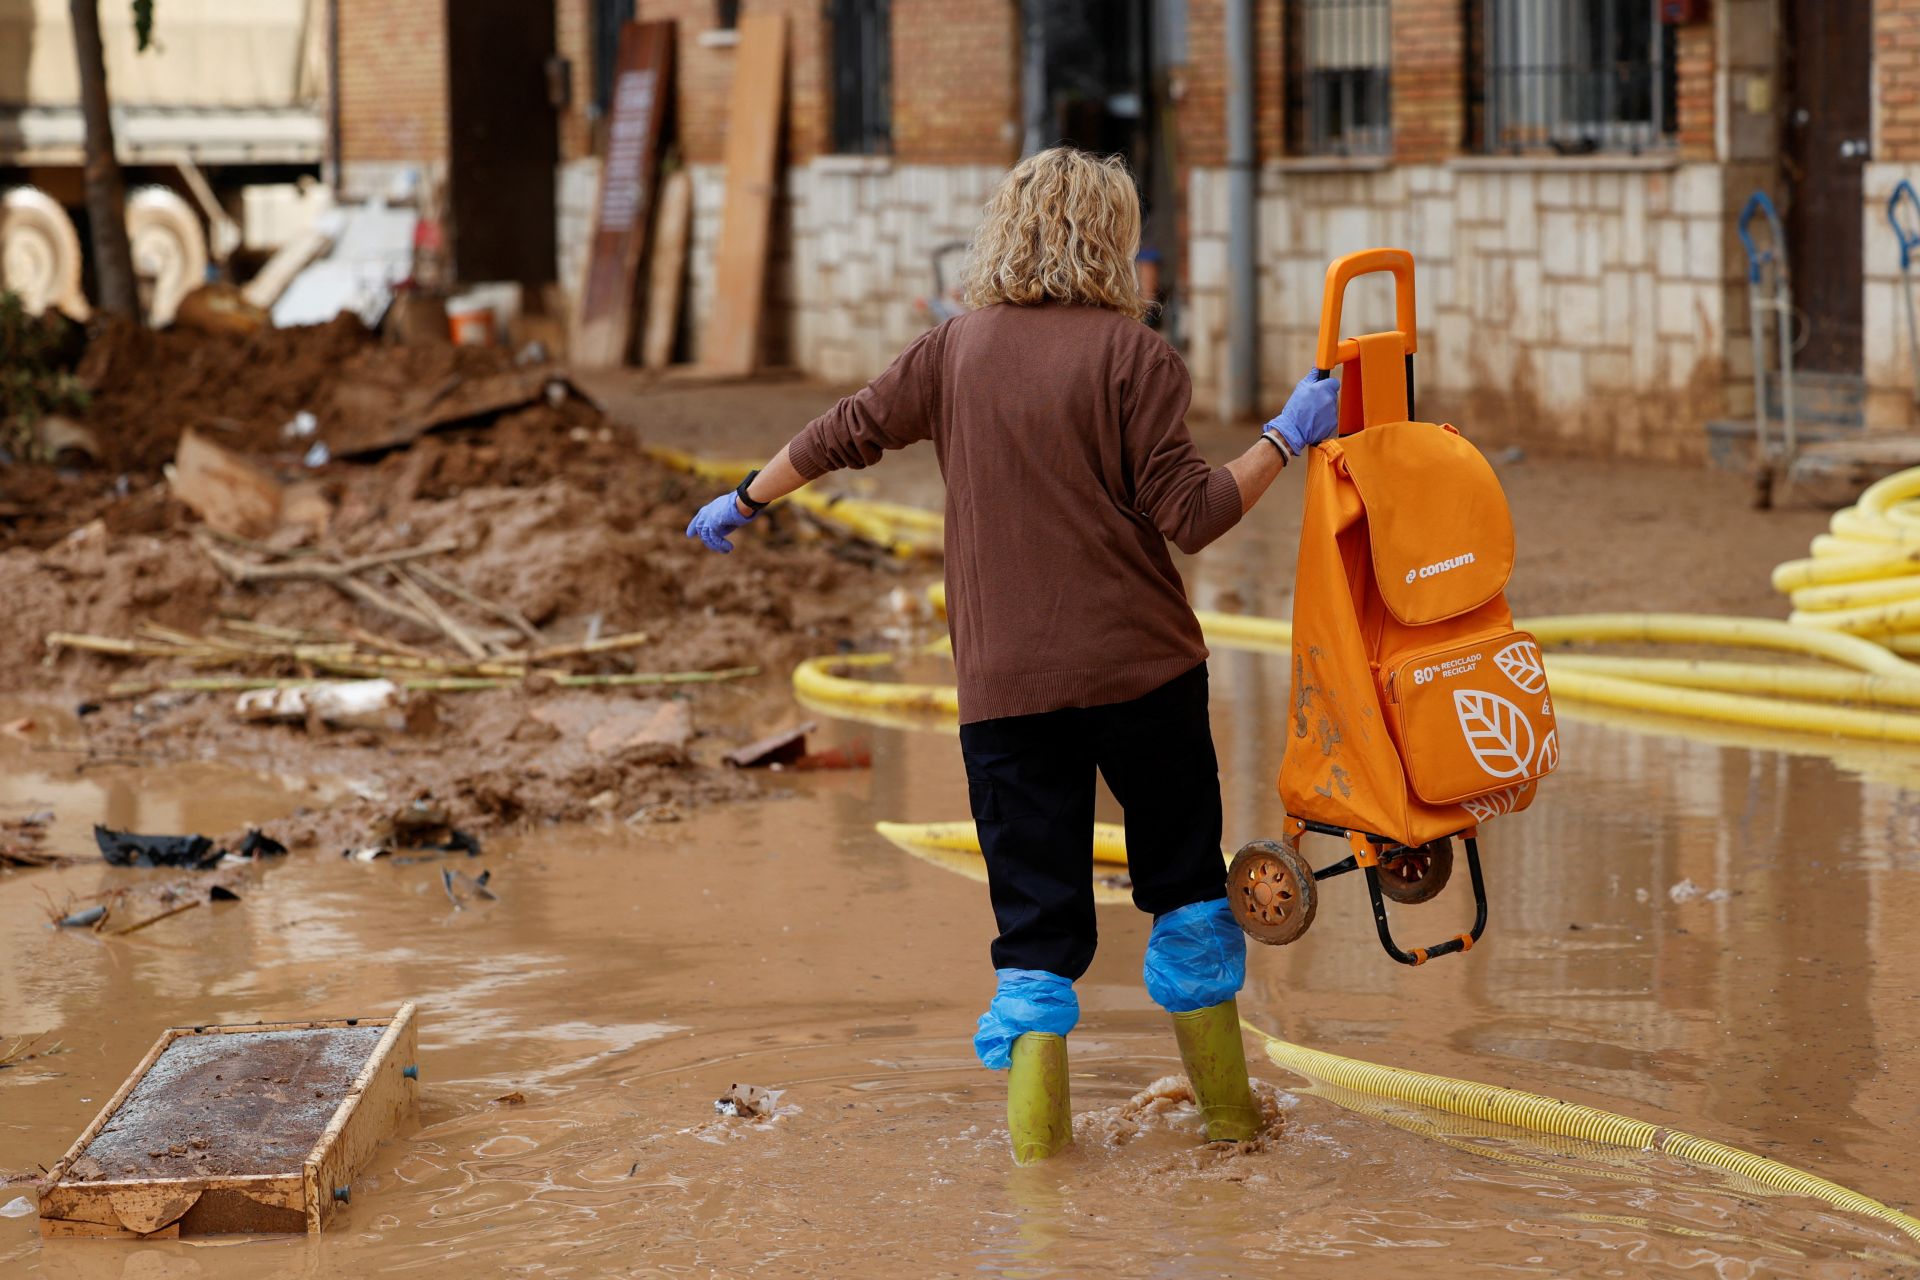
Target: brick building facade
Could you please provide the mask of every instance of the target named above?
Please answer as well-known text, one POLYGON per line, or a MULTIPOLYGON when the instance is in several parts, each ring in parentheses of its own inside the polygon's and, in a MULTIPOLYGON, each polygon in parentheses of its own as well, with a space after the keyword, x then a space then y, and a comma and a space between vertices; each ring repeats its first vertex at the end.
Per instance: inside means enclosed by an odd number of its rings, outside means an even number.
MULTIPOLYGON (((1253 0, 1258 199, 1259 360, 1263 402, 1276 402, 1308 362, 1326 261, 1370 244, 1404 244, 1419 257, 1423 409, 1481 423, 1498 422, 1541 444, 1654 457, 1698 457, 1709 418, 1748 415, 1753 407, 1745 261, 1733 224, 1750 191, 1767 188, 1788 212, 1805 360, 1842 409, 1872 426, 1907 425, 1913 404, 1887 198, 1920 153, 1920 0, 1874 0, 1854 29, 1813 0, 1707 0, 1690 4, 1539 0, 1253 0), (1826 127, 1825 101, 1859 90, 1864 122, 1826 127), (1830 163, 1835 136, 1852 169, 1830 163)), ((1149 241, 1170 266, 1169 333, 1185 347, 1201 407, 1219 401, 1226 368, 1226 0, 863 0, 743 0, 741 8, 789 15, 788 114, 770 329, 777 360, 835 380, 869 377, 927 323, 936 254, 969 236, 998 174, 1025 149, 1062 137, 1135 157, 1150 201, 1149 241), (884 62, 847 68, 834 20, 878 22, 884 62)), ((558 278, 576 281, 597 171, 591 67, 610 8, 678 23, 677 138, 697 190, 688 333, 696 344, 710 293, 734 48, 714 0, 555 0, 555 49, 574 69, 571 102, 559 118, 558 278)), ((394 163, 400 150, 446 148, 446 133, 408 117, 433 110, 432 32, 394 36, 392 22, 424 22, 445 0, 398 8, 341 0, 343 172, 394 163), (353 48, 365 50, 370 80, 407 80, 407 96, 364 92, 353 48)), ((1360 285, 1353 300, 1354 324, 1384 310, 1383 292, 1360 285)))

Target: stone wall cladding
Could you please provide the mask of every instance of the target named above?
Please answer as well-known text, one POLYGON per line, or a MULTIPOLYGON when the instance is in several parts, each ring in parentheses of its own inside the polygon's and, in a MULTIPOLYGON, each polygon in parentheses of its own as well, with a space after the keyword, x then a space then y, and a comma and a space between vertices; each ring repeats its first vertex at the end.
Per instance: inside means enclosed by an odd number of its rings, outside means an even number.
MULTIPOLYGON (((1917 375, 1909 353, 1906 306, 1898 247, 1886 217, 1887 201, 1900 180, 1918 177, 1908 165, 1873 162, 1865 167, 1863 222, 1864 252, 1863 311, 1864 333, 1863 369, 1868 386, 1867 425, 1876 428, 1907 428, 1920 421, 1913 395, 1917 375)), ((1902 210, 1910 229, 1915 224, 1911 209, 1902 210)), ((1919 259, 1913 267, 1920 276, 1919 259)))
MULTIPOLYGON (((1452 416, 1482 432, 1578 451, 1672 459, 1699 457, 1705 445, 1700 422, 1723 411, 1729 273, 1724 185, 1716 164, 1683 164, 1672 168, 1498 167, 1433 164, 1347 172, 1267 172, 1261 198, 1262 396, 1276 406, 1312 362, 1325 269, 1338 255, 1376 245, 1406 246, 1418 260, 1419 386, 1423 416, 1452 416)), ((1193 320, 1189 356, 1199 396, 1211 401, 1224 351, 1225 172, 1207 169, 1191 177, 1193 320)), ((1345 327, 1349 333, 1392 326, 1391 284, 1383 276, 1350 289, 1345 327)))
MULTIPOLYGON (((776 211, 789 249, 775 264, 770 290, 770 363, 794 365, 813 375, 840 382, 862 382, 883 370, 900 350, 933 322, 919 302, 934 292, 933 254, 940 246, 970 240, 988 197, 1005 172, 1000 165, 876 165, 862 168, 826 159, 788 169, 785 206, 776 211)), ((724 210, 724 171, 719 165, 692 165, 695 195, 689 281, 695 357, 711 306, 715 254, 724 210)), ((960 253, 947 259, 957 269, 960 253)))
POLYGON ((559 167, 556 180, 557 257, 559 280, 571 299, 579 299, 593 230, 594 207, 598 192, 601 161, 592 155, 563 162, 559 167))

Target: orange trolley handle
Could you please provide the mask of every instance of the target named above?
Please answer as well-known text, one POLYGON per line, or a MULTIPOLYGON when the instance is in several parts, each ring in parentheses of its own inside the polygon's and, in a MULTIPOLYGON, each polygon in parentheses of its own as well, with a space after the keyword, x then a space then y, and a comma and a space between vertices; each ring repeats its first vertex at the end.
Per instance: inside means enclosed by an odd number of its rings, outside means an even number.
MULTIPOLYGON (((1315 373, 1320 380, 1330 376, 1335 366, 1360 361, 1362 350, 1361 337, 1342 338, 1341 321, 1345 291, 1350 283, 1363 275, 1385 272, 1395 276, 1396 329, 1392 334, 1365 335, 1369 338, 1397 336, 1405 357, 1407 412, 1412 417, 1414 396, 1412 358, 1418 348, 1413 255, 1405 249, 1374 248, 1344 255, 1331 263, 1326 274, 1315 359, 1315 373)), ((1343 413, 1343 432, 1359 424, 1347 422, 1349 414, 1343 413)), ((1343 401, 1348 397, 1343 387, 1343 401)))

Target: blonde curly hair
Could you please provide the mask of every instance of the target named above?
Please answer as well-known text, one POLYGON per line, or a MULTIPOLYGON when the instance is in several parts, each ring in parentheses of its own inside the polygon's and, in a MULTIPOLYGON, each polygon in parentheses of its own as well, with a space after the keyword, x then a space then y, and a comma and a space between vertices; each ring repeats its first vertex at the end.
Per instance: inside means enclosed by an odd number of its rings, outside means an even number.
POLYGON ((1048 301, 1110 308, 1139 321, 1147 315, 1150 305, 1141 295, 1134 266, 1141 235, 1141 208, 1133 179, 1120 156, 1099 157, 1064 145, 1039 152, 1012 168, 986 206, 985 218, 972 243, 966 267, 964 299, 974 309, 1000 303, 1033 305, 1048 301))

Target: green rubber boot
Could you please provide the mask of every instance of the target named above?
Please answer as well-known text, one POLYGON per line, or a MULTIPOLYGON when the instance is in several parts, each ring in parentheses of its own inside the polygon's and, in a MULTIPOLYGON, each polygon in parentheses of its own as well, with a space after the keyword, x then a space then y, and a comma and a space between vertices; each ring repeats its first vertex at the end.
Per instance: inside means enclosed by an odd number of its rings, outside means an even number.
POLYGON ((1015 1163, 1025 1166, 1047 1159, 1071 1143, 1072 1134, 1066 1038, 1052 1033, 1026 1032, 1012 1044, 1008 1089, 1008 1121, 1015 1163))
POLYGON ((1171 1015, 1181 1058, 1204 1120, 1207 1141, 1246 1141, 1261 1128, 1261 1118, 1250 1088, 1236 999, 1232 998, 1208 1008, 1171 1015))

